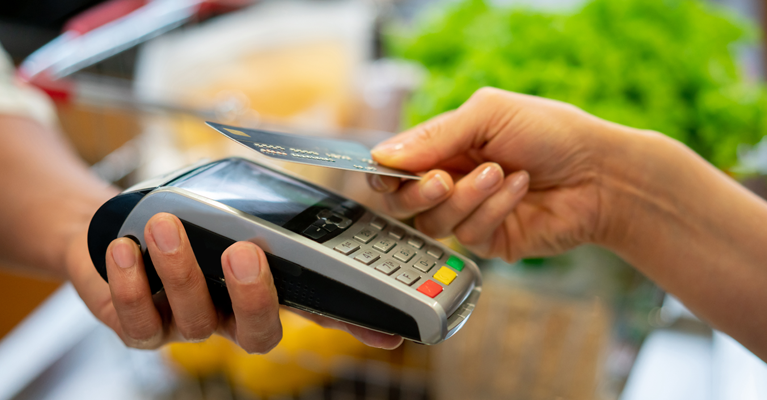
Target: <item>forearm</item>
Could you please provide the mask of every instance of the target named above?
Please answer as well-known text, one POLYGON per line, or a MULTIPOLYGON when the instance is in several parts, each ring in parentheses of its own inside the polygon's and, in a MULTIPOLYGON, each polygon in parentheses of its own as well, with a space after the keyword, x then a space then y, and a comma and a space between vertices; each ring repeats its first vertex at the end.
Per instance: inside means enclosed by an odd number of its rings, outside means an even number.
POLYGON ((767 301, 767 204, 679 143, 658 134, 633 131, 624 131, 609 138, 616 152, 605 158, 603 170, 615 172, 604 176, 603 214, 601 242, 616 252, 668 291, 678 297, 694 312, 713 326, 730 334, 761 357, 767 360, 767 315, 763 312, 767 301))
POLYGON ((73 235, 86 229, 92 215, 101 204, 114 194, 115 190, 91 174, 88 169, 59 134, 27 118, 0 115, 0 191, 0 220, 4 224, 0 234, 0 257, 5 265, 10 265, 24 270, 64 278, 64 256, 67 246, 73 235))

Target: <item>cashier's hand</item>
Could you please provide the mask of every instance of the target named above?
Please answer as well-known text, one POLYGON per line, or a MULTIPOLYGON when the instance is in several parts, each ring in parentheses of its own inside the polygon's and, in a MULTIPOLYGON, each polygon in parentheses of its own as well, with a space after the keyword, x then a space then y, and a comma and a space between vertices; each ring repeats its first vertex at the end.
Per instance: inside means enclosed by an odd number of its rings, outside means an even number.
MULTIPOLYGON (((282 338, 278 299, 272 276, 264 252, 252 242, 239 242, 232 245, 222 254, 222 265, 228 291, 232 301, 233 314, 225 314, 215 308, 208 291, 205 279, 198 265, 181 222, 173 215, 161 213, 151 218, 145 228, 144 235, 155 268, 164 285, 164 291, 153 296, 150 290, 139 247, 129 238, 116 239, 109 246, 106 257, 109 285, 98 274, 89 260, 86 246, 81 246, 69 256, 68 265, 70 277, 77 290, 94 315, 115 331, 129 347, 153 349, 171 341, 184 341, 199 342, 216 333, 228 338, 250 353, 266 353, 275 347, 282 338)), ((395 348, 401 343, 402 338, 371 331, 322 317, 301 313, 308 318, 324 326, 347 331, 364 343, 374 347, 395 348)))
POLYGON ((436 117, 377 146, 371 153, 380 164, 411 171, 428 171, 421 181, 407 181, 375 175, 367 177, 372 188, 385 194, 385 211, 399 218, 415 215, 415 227, 430 236, 438 238, 454 234, 459 241, 478 255, 486 258, 501 257, 509 261, 526 257, 552 255, 591 240, 596 231, 600 209, 596 170, 601 146, 594 136, 606 123, 570 105, 540 98, 488 88, 478 90, 460 109, 436 117))

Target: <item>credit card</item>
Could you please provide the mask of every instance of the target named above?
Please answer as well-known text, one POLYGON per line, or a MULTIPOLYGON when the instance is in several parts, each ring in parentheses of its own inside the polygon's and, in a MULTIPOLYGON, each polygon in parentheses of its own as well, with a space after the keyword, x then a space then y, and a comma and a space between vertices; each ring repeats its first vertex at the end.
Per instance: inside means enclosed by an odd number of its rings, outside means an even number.
POLYGON ((265 156, 285 161, 332 168, 398 177, 408 179, 421 180, 420 176, 404 171, 382 166, 373 160, 369 148, 358 142, 284 133, 230 126, 208 121, 208 125, 229 138, 265 156))

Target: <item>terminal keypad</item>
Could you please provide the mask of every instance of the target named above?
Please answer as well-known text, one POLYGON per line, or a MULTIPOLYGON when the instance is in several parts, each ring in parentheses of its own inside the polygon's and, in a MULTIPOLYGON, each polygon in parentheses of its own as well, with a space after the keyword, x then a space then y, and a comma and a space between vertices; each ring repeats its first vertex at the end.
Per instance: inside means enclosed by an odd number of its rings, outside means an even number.
POLYGON ((408 234, 406 230, 396 225, 392 226, 380 217, 374 217, 370 223, 353 235, 351 240, 346 240, 335 246, 335 250, 354 259, 359 262, 395 280, 400 284, 412 286, 418 281, 418 291, 424 295, 433 298, 437 296, 455 280, 464 267, 464 262, 456 256, 450 255, 447 260, 441 260, 445 252, 438 246, 426 246, 427 240, 415 234, 408 234))

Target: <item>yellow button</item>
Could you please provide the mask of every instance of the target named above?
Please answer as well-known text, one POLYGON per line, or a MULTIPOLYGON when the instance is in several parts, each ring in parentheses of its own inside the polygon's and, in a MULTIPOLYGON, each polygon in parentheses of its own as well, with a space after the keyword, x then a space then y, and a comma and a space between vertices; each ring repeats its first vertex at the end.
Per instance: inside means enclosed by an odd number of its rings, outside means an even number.
POLYGON ((438 281, 446 285, 448 285, 456 278, 457 274, 453 271, 447 267, 443 266, 435 273, 434 278, 438 281))

